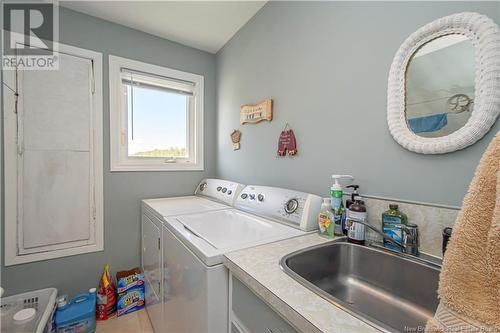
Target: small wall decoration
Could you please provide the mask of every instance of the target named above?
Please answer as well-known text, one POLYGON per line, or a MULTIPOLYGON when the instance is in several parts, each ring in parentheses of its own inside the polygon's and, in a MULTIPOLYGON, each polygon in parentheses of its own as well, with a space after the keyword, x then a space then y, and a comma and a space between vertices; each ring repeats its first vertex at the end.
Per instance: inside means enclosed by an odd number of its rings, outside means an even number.
POLYGON ((232 133, 230 135, 233 145, 233 150, 238 150, 240 149, 240 145, 241 133, 239 130, 234 129, 232 133))
POLYGON ((273 114, 273 99, 267 99, 257 104, 251 105, 245 105, 241 106, 240 111, 240 124, 251 123, 257 123, 263 120, 271 121, 273 114))
POLYGON ((471 106, 473 103, 473 99, 472 99, 468 96, 465 94, 456 94, 452 96, 446 101, 446 102, 448 109, 450 113, 454 113, 456 114, 468 111, 470 111, 471 106))
POLYGON ((287 123, 280 135, 278 143, 278 149, 277 153, 279 157, 283 157, 287 155, 287 151, 289 156, 295 156, 297 153, 297 145, 295 136, 293 131, 290 127, 288 123, 287 123))

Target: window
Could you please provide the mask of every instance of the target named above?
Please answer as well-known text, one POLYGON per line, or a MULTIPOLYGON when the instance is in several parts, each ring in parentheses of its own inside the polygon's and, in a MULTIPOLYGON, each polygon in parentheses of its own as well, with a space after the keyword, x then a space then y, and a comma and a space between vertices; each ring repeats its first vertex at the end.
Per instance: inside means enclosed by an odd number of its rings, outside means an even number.
POLYGON ((193 74, 114 56, 109 56, 110 99, 111 171, 164 171, 187 170, 203 170, 203 76, 193 74))
POLYGON ((4 87, 4 99, 5 207, 5 265, 12 265, 103 250, 102 109, 102 54, 95 52, 59 43, 59 70, 21 70, 4 72, 4 80, 9 87, 14 87, 19 96, 16 104, 14 93, 4 87))

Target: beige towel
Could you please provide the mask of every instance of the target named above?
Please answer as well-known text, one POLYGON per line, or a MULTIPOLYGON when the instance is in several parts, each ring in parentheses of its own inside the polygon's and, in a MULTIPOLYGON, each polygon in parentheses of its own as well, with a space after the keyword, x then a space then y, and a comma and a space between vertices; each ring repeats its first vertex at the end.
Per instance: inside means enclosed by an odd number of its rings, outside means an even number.
POLYGON ((434 318, 429 321, 427 327, 428 331, 459 332, 500 332, 500 132, 498 132, 488 147, 481 160, 463 203, 462 209, 457 218, 443 263, 443 267, 440 277, 439 290, 440 304, 434 318))

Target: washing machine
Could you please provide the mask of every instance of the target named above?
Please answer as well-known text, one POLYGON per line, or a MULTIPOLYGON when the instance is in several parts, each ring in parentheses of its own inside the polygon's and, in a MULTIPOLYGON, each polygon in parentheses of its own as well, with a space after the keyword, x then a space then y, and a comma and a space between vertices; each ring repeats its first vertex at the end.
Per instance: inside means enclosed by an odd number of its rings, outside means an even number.
POLYGON ((303 235, 318 228, 316 221, 323 198, 315 195, 286 189, 262 186, 246 186, 235 200, 234 208, 166 217, 162 226, 163 256, 164 272, 161 287, 163 291, 162 323, 160 327, 165 332, 228 332, 228 313, 229 272, 222 263, 224 254, 229 252, 303 235))
POLYGON ((219 179, 203 179, 197 187, 194 195, 177 197, 146 199, 142 201, 141 210, 141 228, 142 240, 141 263, 145 278, 145 288, 146 308, 155 332, 163 332, 163 295, 165 291, 162 284, 164 274, 168 274, 168 270, 163 261, 163 225, 169 216, 181 216, 187 214, 204 214, 208 212, 231 209, 240 192, 244 186, 238 183, 219 179))

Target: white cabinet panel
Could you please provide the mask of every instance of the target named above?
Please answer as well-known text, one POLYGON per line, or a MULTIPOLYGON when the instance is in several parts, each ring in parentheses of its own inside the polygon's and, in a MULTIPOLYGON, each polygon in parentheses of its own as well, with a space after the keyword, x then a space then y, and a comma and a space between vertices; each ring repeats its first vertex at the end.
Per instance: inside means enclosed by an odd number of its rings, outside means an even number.
POLYGON ((5 266, 103 250, 103 229, 102 96, 102 54, 68 45, 58 44, 59 69, 43 71, 17 70, 13 86, 17 88, 18 102, 11 98, 4 99, 3 107, 6 112, 4 119, 5 191, 6 195, 5 210, 5 266))
POLYGON ((89 151, 91 142, 91 121, 92 81, 91 75, 92 67, 92 60, 60 53, 59 70, 51 71, 28 71, 20 72, 20 84, 19 84, 23 123, 23 137, 25 149, 48 150, 78 150, 89 151))
POLYGON ((237 333, 242 331, 246 333, 259 333, 263 332, 272 333, 299 333, 294 328, 256 295, 245 285, 232 275, 232 288, 231 292, 232 306, 232 316, 231 331, 237 333))
POLYGON ((22 143, 22 153, 19 157, 20 176, 19 220, 23 222, 19 249, 20 253, 32 252, 34 248, 61 244, 82 241, 72 246, 86 244, 90 242, 93 204, 92 184, 93 180, 91 151, 92 79, 92 63, 90 59, 60 53, 60 69, 56 71, 19 71, 20 104, 19 115, 21 121, 19 138, 22 143))
POLYGON ((22 197, 23 245, 24 249, 80 240, 88 240, 90 236, 91 205, 90 200, 91 193, 90 178, 90 157, 88 152, 50 151, 25 151, 23 157, 23 176, 22 197))

